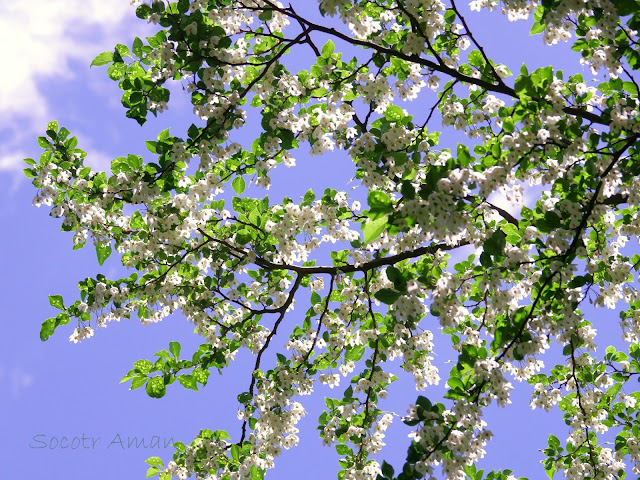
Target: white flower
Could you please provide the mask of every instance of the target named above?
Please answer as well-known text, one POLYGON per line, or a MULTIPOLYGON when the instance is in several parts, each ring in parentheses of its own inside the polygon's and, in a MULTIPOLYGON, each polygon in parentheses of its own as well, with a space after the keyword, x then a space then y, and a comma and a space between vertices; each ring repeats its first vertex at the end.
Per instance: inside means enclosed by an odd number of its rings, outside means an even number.
POLYGON ((187 25, 184 29, 185 34, 191 36, 195 36, 197 33, 197 23, 194 21, 187 25))

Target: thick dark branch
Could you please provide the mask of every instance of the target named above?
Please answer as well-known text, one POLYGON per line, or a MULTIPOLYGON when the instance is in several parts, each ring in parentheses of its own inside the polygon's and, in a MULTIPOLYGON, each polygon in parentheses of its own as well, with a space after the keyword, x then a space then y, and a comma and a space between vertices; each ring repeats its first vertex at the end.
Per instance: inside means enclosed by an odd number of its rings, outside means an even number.
POLYGON ((519 220, 504 209, 493 204, 487 201, 483 202, 485 203, 491 207, 491 208, 497 212, 508 222, 516 226, 517 227, 519 227, 519 220))
MULTIPOLYGON (((484 198, 481 202, 487 205, 492 209, 496 211, 499 215, 510 223, 519 228, 519 220, 506 210, 498 206, 491 203, 484 198)), ((464 199, 471 202, 476 198, 472 196, 468 196, 464 199)))
MULTIPOLYGON (((407 259, 420 257, 424 255, 432 255, 439 251, 447 251, 471 244, 468 240, 463 240, 453 245, 441 244, 433 244, 386 257, 378 258, 358 266, 348 264, 340 267, 332 266, 300 266, 296 265, 275 263, 260 257, 256 258, 253 263, 263 268, 270 270, 289 270, 303 276, 317 274, 328 274, 334 276, 340 274, 356 272, 364 272, 384 266, 393 265, 399 262, 407 259)), ((233 245, 224 240, 215 238, 201 229, 197 230, 209 240, 222 245, 228 248, 240 258, 245 258, 248 252, 242 248, 233 245)))
POLYGON ((612 206, 619 206, 619 205, 627 203, 628 199, 628 195, 624 195, 620 193, 618 193, 608 197, 597 203, 600 204, 612 206))
POLYGON ((257 258, 254 262, 257 265, 267 269, 283 269, 290 270, 302 275, 319 274, 323 274, 336 275, 340 273, 364 272, 384 266, 393 265, 403 260, 407 259, 420 257, 424 255, 432 255, 439 251, 446 251, 469 245, 469 240, 464 240, 453 245, 439 244, 433 244, 397 254, 385 257, 375 259, 358 266, 348 264, 340 267, 330 266, 302 266, 283 264, 277 264, 261 258, 257 258))

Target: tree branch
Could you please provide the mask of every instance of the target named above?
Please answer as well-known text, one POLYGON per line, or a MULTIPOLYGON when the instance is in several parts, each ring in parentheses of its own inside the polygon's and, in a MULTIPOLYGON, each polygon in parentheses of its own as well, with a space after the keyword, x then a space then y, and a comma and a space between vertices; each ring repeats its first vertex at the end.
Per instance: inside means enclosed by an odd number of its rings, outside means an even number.
MULTIPOLYGON (((312 22, 287 9, 279 7, 267 0, 264 2, 273 9, 284 15, 290 16, 298 22, 309 27, 308 32, 316 31, 331 35, 353 45, 375 50, 376 52, 386 54, 410 62, 415 63, 442 73, 466 83, 473 84, 493 92, 503 94, 515 98, 519 98, 514 89, 502 83, 497 85, 485 80, 479 79, 463 74, 457 70, 421 57, 417 55, 408 55, 400 51, 379 45, 372 42, 354 38, 333 28, 323 26, 312 22)), ((609 126, 609 123, 604 121, 600 116, 580 108, 566 106, 562 109, 565 113, 589 120, 593 123, 609 126)), ((534 102, 541 99, 533 98, 534 102)))

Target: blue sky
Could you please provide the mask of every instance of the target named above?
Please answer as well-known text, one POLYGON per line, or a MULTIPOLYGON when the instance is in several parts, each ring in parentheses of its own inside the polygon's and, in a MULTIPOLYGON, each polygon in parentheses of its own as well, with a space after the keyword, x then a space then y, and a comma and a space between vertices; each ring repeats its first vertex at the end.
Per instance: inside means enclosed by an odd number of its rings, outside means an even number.
MULTIPOLYGON (((179 136, 193 120, 187 96, 176 89, 168 112, 141 128, 124 116, 116 84, 108 79, 104 69, 88 67, 94 56, 118 43, 131 44, 134 37, 151 34, 152 29, 136 17, 127 0, 34 0, 30 2, 0 1, 0 61, 4 68, 0 80, 0 249, 4 270, 1 279, 2 323, 6 333, 0 341, 0 454, 6 478, 36 478, 40 473, 51 479, 119 478, 124 480, 144 478, 146 457, 157 455, 167 460, 172 449, 127 447, 130 436, 144 442, 191 441, 200 428, 227 429, 234 438, 238 429, 236 395, 247 388, 250 358, 245 353, 222 377, 213 372, 208 386, 198 393, 173 386, 162 400, 150 399, 142 389, 131 392, 119 381, 135 361, 167 347, 171 340, 180 340, 186 353, 201 343, 185 319, 175 316, 149 328, 132 321, 98 331, 94 337, 75 346, 67 340, 72 328, 61 328, 46 344, 39 340, 40 323, 54 314, 46 295, 58 294, 75 299, 77 281, 100 272, 112 277, 121 270, 115 257, 99 268, 92 248, 72 252, 71 235, 59 232, 59 221, 48 218, 46 210, 30 206, 35 190, 22 175, 22 159, 41 154, 34 137, 43 134, 47 122, 55 119, 73 132, 94 168, 107 169, 109 159, 128 153, 149 156, 143 144, 169 125, 179 136), (63 436, 71 445, 62 449, 63 436)), ((485 464, 490 468, 512 467, 516 474, 534 479, 546 477, 538 462, 551 430, 564 437, 560 414, 529 410, 529 389, 517 384, 512 405, 503 410, 491 409, 486 418, 497 437, 489 447, 485 464)), ((517 71, 524 60, 534 67, 549 65, 586 74, 567 47, 544 48, 541 37, 526 38, 527 26, 510 24, 496 12, 492 15, 472 13, 466 7, 467 16, 491 57, 517 71)), ((308 413, 301 424, 301 446, 285 453, 267 478, 292 479, 304 475, 307 480, 334 479, 338 468, 334 450, 322 447, 314 429, 328 389, 319 389, 312 398, 302 398, 308 413)), ((276 174, 270 197, 298 196, 311 187, 335 186, 349 177, 340 170, 345 158, 336 156, 329 158, 299 158, 298 167, 276 174)), ((382 457, 400 467, 406 451, 408 429, 397 418, 389 431, 382 457)), ((411 381, 392 385, 388 407, 402 415, 416 395, 411 381)), ((600 322, 615 322, 618 313, 606 311, 600 322)), ((433 390, 433 400, 443 393, 442 386, 433 390)), ((410 109, 428 108, 426 104, 415 103, 410 109)), ((314 2, 303 0, 305 10, 314 2)), ((614 325, 612 339, 619 336, 614 325)))

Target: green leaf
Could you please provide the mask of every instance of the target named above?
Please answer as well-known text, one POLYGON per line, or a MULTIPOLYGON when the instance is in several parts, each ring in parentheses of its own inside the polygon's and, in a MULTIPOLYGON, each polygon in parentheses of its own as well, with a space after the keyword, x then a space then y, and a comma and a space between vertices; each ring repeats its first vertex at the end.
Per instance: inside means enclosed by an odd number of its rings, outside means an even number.
POLYGON ((141 387, 147 382, 148 378, 145 376, 137 376, 133 378, 131 383, 130 390, 134 390, 141 387))
POLYGON ((251 467, 250 472, 251 480, 264 480, 264 476, 265 470, 258 468, 255 465, 251 467))
POLYGON ((624 90, 633 95, 636 96, 638 95, 638 89, 635 83, 629 81, 625 81, 624 83, 623 81, 623 86, 624 90))
POLYGON ((136 210, 132 216, 131 217, 130 225, 132 229, 139 230, 143 230, 147 228, 147 226, 139 211, 136 210))
POLYGON ((179 342, 173 341, 169 343, 169 350, 173 356, 177 359, 179 359, 180 352, 181 350, 181 346, 179 342))
POLYGON ((47 149, 51 147, 51 145, 47 139, 46 137, 40 136, 37 138, 38 144, 39 146, 43 148, 47 149))
POLYGON ((98 243, 95 247, 98 261, 100 266, 102 266, 106 260, 111 254, 112 253, 112 249, 111 245, 102 245, 102 243, 98 243))
POLYGON ((520 75, 516 80, 514 85, 516 94, 521 98, 532 97, 536 95, 536 91, 531 78, 527 75, 520 75))
POLYGON ((167 141, 170 137, 170 128, 167 128, 163 130, 158 134, 157 139, 159 142, 163 142, 167 141))
POLYGON ((51 318, 43 322, 41 327, 40 334, 40 340, 45 341, 54 333, 56 326, 56 318, 51 318))
POLYGON ((496 230, 484 243, 483 248, 486 253, 493 256, 502 254, 506 245, 506 236, 502 230, 496 230))
POLYGON ((335 49, 335 47, 334 43, 330 40, 323 46, 321 54, 322 53, 322 58, 330 58, 333 53, 335 49))
POLYGON ((391 282, 396 283, 402 282, 404 280, 402 274, 398 268, 392 265, 392 266, 387 267, 386 272, 387 277, 391 282))
POLYGON ((147 360, 139 360, 133 363, 136 370, 140 373, 145 374, 149 373, 152 369, 153 367, 153 363, 147 360))
POLYGON ((150 457, 144 462, 151 466, 157 466, 164 467, 164 465, 162 459, 158 457, 150 457))
POLYGON ((392 122, 396 122, 404 118, 405 115, 403 109, 400 107, 395 105, 391 105, 385 110, 384 116, 388 121, 392 122))
POLYGON ((58 314, 55 318, 55 326, 64 325, 69 323, 70 321, 70 316, 63 312, 58 314))
POLYGON ((540 33, 544 32, 546 26, 543 22, 539 21, 534 21, 530 30, 529 34, 532 35, 540 34, 540 33))
POLYGON ((147 470, 146 477, 144 478, 149 478, 154 476, 161 472, 161 469, 157 467, 151 467, 147 470))
POLYGON ((446 23, 451 24, 455 21, 456 17, 456 15, 455 11, 448 9, 445 11, 444 18, 446 23))
MULTIPOLYGON (((168 89, 161 87, 156 87, 150 91, 149 95, 149 99, 156 102, 168 102, 170 98, 170 92, 168 89)), ((166 129, 167 134, 169 129, 166 129)))
POLYGON ((238 176, 234 178, 232 182, 232 186, 237 195, 241 195, 244 191, 246 186, 244 178, 242 176, 238 176))
POLYGON ((152 377, 148 382, 146 386, 146 391, 149 396, 153 398, 160 398, 164 396, 166 392, 166 388, 162 377, 152 377))
POLYGON ((178 377, 178 379, 181 385, 185 388, 191 389, 197 391, 198 389, 196 379, 194 379, 192 375, 183 375, 178 377))
POLYGON ((479 67, 484 64, 484 59, 481 53, 478 50, 474 50, 470 52, 468 56, 468 60, 469 64, 475 67, 479 67))
POLYGON ((163 358, 166 360, 171 360, 171 355, 165 350, 160 350, 160 351, 153 354, 157 357, 163 358))
POLYGON ((65 308, 63 302, 63 297, 59 295, 50 295, 49 297, 49 301, 50 305, 61 310, 65 310, 65 308))
POLYGON ((337 453, 342 456, 344 456, 350 453, 352 451, 351 450, 347 445, 343 444, 337 444, 335 448, 337 453))
POLYGON ((141 4, 143 5, 138 6, 136 10, 136 16, 139 18, 144 19, 148 18, 151 14, 152 10, 150 6, 146 4, 141 4))
POLYGON ((99 55, 94 58, 90 65, 90 67, 95 66, 102 66, 110 63, 113 62, 113 51, 107 51, 109 52, 104 52, 99 54, 99 55))
POLYGON ((547 467, 545 464, 545 470, 547 477, 551 480, 553 479, 555 472, 555 468, 553 463, 551 462, 547 467))
POLYGON ((383 461, 381 468, 381 470, 383 474, 386 478, 393 478, 394 474, 394 470, 392 466, 385 461, 383 461))
POLYGON ((252 397, 251 393, 247 392, 240 393, 237 397, 238 402, 245 405, 250 403, 253 397, 252 397))
POLYGON ((198 367, 193 370, 192 375, 195 380, 199 383, 203 385, 206 385, 210 373, 208 369, 206 369, 198 367))
POLYGON ((354 361, 355 362, 360 360, 364 354, 365 352, 365 347, 362 345, 356 345, 351 348, 346 350, 345 353, 345 358, 348 360, 354 361))
POLYGON ((190 1, 188 0, 179 0, 178 3, 178 11, 183 14, 187 12, 189 8, 190 1))
POLYGON ((389 213, 392 209, 392 202, 388 194, 380 191, 370 191, 368 195, 368 203, 372 210, 378 212, 389 213))
POLYGON ((122 57, 131 57, 131 55, 129 49, 126 45, 122 44, 117 44, 115 48, 118 54, 122 57))
POLYGON ((249 230, 245 229, 241 229, 236 233, 236 237, 235 238, 237 243, 243 245, 245 245, 249 243, 253 240, 253 236, 249 230))
POLYGON ((158 142, 154 141, 145 141, 146 148, 152 153, 158 153, 157 150, 157 148, 158 142))
POLYGON ((230 449, 232 458, 237 461, 239 460, 240 456, 240 449, 238 445, 237 444, 233 444, 230 449))
POLYGON ((375 293, 375 298, 384 303, 390 305, 394 303, 398 300, 402 294, 393 289, 387 288, 383 288, 375 293))
POLYGON ((135 37, 133 44, 132 50, 134 55, 140 58, 143 54, 142 47, 143 47, 143 43, 141 39, 139 37, 135 37))
POLYGON ((581 287, 593 281, 593 279, 592 275, 588 274, 589 275, 581 276, 577 276, 572 278, 568 285, 569 288, 576 288, 581 287))
POLYGON ((114 81, 121 79, 125 75, 127 66, 123 63, 114 63, 109 66, 107 73, 108 77, 114 81))
POLYGON ((200 131, 200 129, 194 124, 193 124, 189 127, 188 131, 188 135, 191 139, 195 138, 199 135, 200 131))
POLYGON ((507 117, 503 119, 503 128, 505 132, 509 133, 513 133, 515 130, 515 125, 514 121, 512 117, 507 117))
POLYGON ((363 228, 364 236, 364 243, 370 243, 376 239, 386 230, 388 222, 388 217, 384 216, 372 221, 371 220, 367 221, 363 228))
POLYGON ((469 148, 465 145, 458 143, 457 148, 457 153, 458 161, 462 163, 460 164, 466 165, 470 164, 473 159, 473 158, 470 153, 469 148))
POLYGON ((262 11, 259 15, 258 18, 263 21, 269 21, 272 19, 273 15, 273 10, 270 9, 262 11))
POLYGON ((619 16, 636 15, 640 10, 640 4, 635 0, 611 0, 615 7, 619 16))
POLYGON ((314 291, 311 295, 311 304, 314 305, 319 304, 321 301, 321 297, 318 293, 314 291))
POLYGON ((292 148, 297 147, 297 140, 295 139, 295 135, 293 131, 286 129, 280 129, 279 135, 281 142, 281 147, 288 150, 292 148))
POLYGON ((464 385, 462 381, 459 377, 452 377, 448 379, 447 384, 451 389, 464 391, 464 385))

